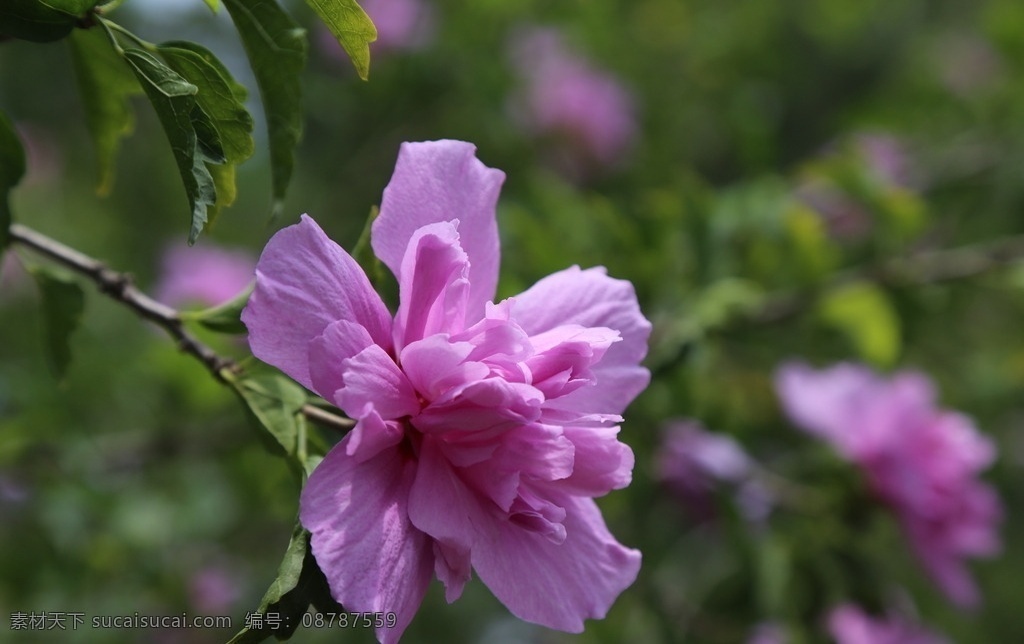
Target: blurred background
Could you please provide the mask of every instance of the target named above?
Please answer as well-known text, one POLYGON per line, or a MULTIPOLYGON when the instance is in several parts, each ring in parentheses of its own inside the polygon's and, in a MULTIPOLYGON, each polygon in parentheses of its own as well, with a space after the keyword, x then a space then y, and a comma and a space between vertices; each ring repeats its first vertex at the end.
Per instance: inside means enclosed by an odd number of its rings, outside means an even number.
MULTIPOLYGON (((96 196, 97 172, 66 43, 0 42, 0 108, 13 119, 28 151, 28 173, 12 197, 18 220, 133 275, 140 287, 179 308, 204 308, 243 289, 260 250, 272 233, 307 212, 338 242, 350 250, 390 176, 401 141, 453 138, 475 142, 480 160, 507 173, 498 213, 503 252, 499 296, 510 296, 566 265, 606 265, 611 275, 632 281, 654 330, 648 360, 653 382, 627 412, 621 438, 636 451, 634 483, 599 501, 614 535, 645 554, 640 578, 584 635, 566 635, 519 622, 477 581, 450 607, 435 582, 404 641, 497 642, 826 642, 837 638, 830 611, 844 603, 893 614, 956 642, 1024 642, 1019 572, 1024 569, 1024 404, 1024 212, 1024 5, 1014 0, 721 2, 706 0, 542 1, 365 0, 378 29, 369 82, 359 80, 342 50, 301 2, 284 5, 308 30, 311 60, 302 80, 306 115, 293 183, 279 220, 270 219, 269 163, 257 89, 230 21, 198 1, 128 0, 113 17, 149 41, 192 39, 214 50, 249 91, 258 152, 239 169, 239 200, 192 249, 185 246, 189 209, 166 141, 149 103, 137 99, 135 133, 122 144, 110 196, 96 196), (794 358, 821 367, 852 360, 884 373, 914 368, 934 380, 941 406, 965 413, 995 445, 996 459, 981 477, 996 488, 1005 510, 1000 554, 968 563, 983 597, 975 610, 958 610, 922 568, 893 513, 868 492, 859 468, 783 414, 772 378, 780 365, 794 358), (680 424, 733 440, 703 461, 698 447, 670 443, 680 424), (732 475, 722 451, 740 458, 754 474, 732 475), (902 259, 915 270, 891 270, 902 259)), ((55 641, 53 633, 6 633, 13 611, 59 611, 101 615, 204 614, 233 616, 233 630, 79 631, 59 636, 75 642, 222 642, 230 638, 273 580, 296 516, 298 486, 283 462, 264 449, 233 396, 160 332, 90 289, 69 372, 60 381, 46 368, 38 294, 21 266, 41 259, 7 253, 0 283, 0 612, 2 641, 55 641)), ((295 642, 373 641, 367 630, 298 629, 295 642)), ((226 355, 246 356, 245 342, 204 332, 201 337, 226 355)))

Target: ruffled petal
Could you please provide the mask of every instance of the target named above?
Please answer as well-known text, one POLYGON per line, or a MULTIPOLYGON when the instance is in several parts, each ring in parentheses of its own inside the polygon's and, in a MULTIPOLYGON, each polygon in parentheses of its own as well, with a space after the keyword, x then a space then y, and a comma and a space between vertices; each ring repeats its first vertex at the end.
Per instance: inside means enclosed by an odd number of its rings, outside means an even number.
POLYGON ((499 170, 488 168, 475 157, 475 146, 464 142, 444 140, 402 144, 394 173, 384 192, 379 215, 373 224, 371 242, 375 253, 401 282, 402 262, 411 239, 417 229, 430 224, 458 220, 461 245, 468 256, 471 267, 469 277, 471 285, 467 307, 467 321, 474 322, 483 316, 485 303, 493 299, 496 288, 500 258, 500 251, 496 220, 496 204, 505 175, 499 170))
POLYGON ((605 327, 619 333, 622 340, 611 345, 600 361, 591 368, 596 382, 550 402, 550 406, 582 412, 620 414, 648 384, 651 373, 639 364, 646 354, 651 325, 641 313, 633 287, 629 282, 608 277, 603 266, 582 271, 577 267, 572 267, 542 279, 529 289, 514 298, 513 319, 532 337, 563 325, 577 325, 585 327, 605 327))
POLYGON ((560 489, 568 493, 594 497, 603 495, 614 489, 622 489, 631 483, 634 464, 634 455, 630 447, 617 439, 620 427, 595 427, 565 426, 562 435, 573 444, 575 456, 573 468, 571 475, 558 483, 560 489))
POLYGON ((299 223, 277 232, 264 249, 256 269, 256 286, 242 315, 242 320, 248 329, 250 348, 258 358, 277 367, 308 388, 313 388, 310 364, 310 344, 322 334, 329 325, 339 320, 345 320, 363 326, 373 342, 387 349, 391 346, 389 313, 362 270, 349 254, 328 238, 312 219, 304 214, 299 223))
POLYGON ((416 613, 428 586, 434 567, 432 540, 410 523, 408 503, 410 489, 416 474, 416 464, 397 449, 386 450, 371 459, 359 464, 345 453, 347 437, 330 452, 312 473, 300 497, 300 521, 310 531, 312 552, 327 579, 333 597, 350 612, 395 612, 397 617, 396 627, 377 629, 378 640, 386 644, 397 641, 416 613))
POLYGON ((399 350, 410 343, 438 333, 453 333, 463 330, 470 285, 468 258, 459 243, 459 236, 453 223, 443 222, 422 227, 413 234, 404 257, 399 281, 400 303, 394 322, 393 338, 399 350))
POLYGON ((621 546, 608 531, 596 505, 591 499, 549 494, 546 501, 565 510, 564 526, 565 538, 560 544, 544 533, 522 528, 512 522, 499 520, 481 521, 484 531, 481 540, 487 546, 472 549, 472 563, 479 577, 505 606, 521 619, 568 632, 582 632, 584 618, 602 619, 618 595, 635 581, 641 562, 639 551, 621 546))
POLYGON ((412 385, 390 356, 378 345, 371 345, 355 356, 342 361, 344 372, 344 386, 335 393, 334 400, 339 407, 352 417, 359 417, 366 404, 371 404, 383 419, 395 419, 416 414, 419 410, 419 403, 412 385))
POLYGON ((327 400, 334 401, 334 392, 344 387, 344 370, 343 361, 359 353, 373 344, 373 340, 363 326, 346 320, 340 320, 329 325, 324 332, 310 343, 308 352, 309 356, 308 360, 312 389, 327 400))

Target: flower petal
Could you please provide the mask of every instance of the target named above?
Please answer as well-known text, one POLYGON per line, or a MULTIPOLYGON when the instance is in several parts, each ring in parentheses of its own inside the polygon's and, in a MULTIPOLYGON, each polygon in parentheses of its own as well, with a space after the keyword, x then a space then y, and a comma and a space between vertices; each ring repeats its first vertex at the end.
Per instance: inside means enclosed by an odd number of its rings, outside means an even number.
POLYGON ((521 619, 568 632, 582 632, 584 618, 602 619, 621 592, 633 583, 639 571, 641 556, 639 551, 621 546, 608 531, 596 505, 592 499, 549 494, 547 501, 565 509, 565 540, 559 545, 545 534, 521 528, 511 522, 494 520, 483 523, 485 531, 480 541, 488 546, 472 549, 472 563, 479 577, 502 603, 521 619))
POLYGON ((641 313, 633 287, 629 282, 608 277, 603 266, 582 271, 575 266, 543 278, 528 290, 514 298, 513 318, 531 337, 563 325, 579 325, 585 327, 605 327, 619 333, 622 340, 611 345, 601 360, 591 368, 597 382, 592 386, 584 387, 548 403, 559 408, 585 412, 619 414, 646 386, 650 378, 649 370, 638 365, 646 354, 651 325, 641 313))
POLYGON ((344 360, 356 355, 375 343, 363 326, 346 320, 339 320, 326 327, 323 333, 311 342, 308 349, 308 361, 312 390, 318 393, 327 400, 334 401, 334 393, 344 386, 344 360))
POLYGON ((475 157, 475 146, 466 142, 445 140, 402 144, 394 173, 384 192, 379 215, 373 224, 371 240, 374 251, 399 279, 407 247, 416 230, 429 224, 459 220, 459 231, 462 247, 468 256, 471 267, 469 275, 471 286, 467 309, 468 321, 473 322, 482 317, 485 303, 493 299, 497 282, 500 253, 496 220, 496 203, 505 175, 499 170, 488 168, 475 157))
POLYGON ((371 345, 355 356, 342 361, 344 372, 344 386, 335 393, 334 400, 350 417, 358 417, 366 405, 371 403, 382 418, 390 420, 416 414, 419 410, 419 403, 412 385, 393 360, 382 348, 376 345, 371 345))
POLYGON ((282 229, 268 243, 257 265, 255 289, 241 317, 248 329, 251 349, 258 358, 277 367, 308 388, 313 388, 309 362, 309 346, 333 321, 346 320, 363 326, 375 344, 390 349, 390 315, 360 267, 344 250, 328 238, 312 219, 304 214, 299 224, 282 229))
POLYGON ((470 285, 468 278, 470 268, 467 256, 461 247, 455 225, 449 222, 426 225, 417 230, 410 239, 399 280, 400 304, 394 323, 393 337, 398 350, 411 343, 438 333, 453 333, 463 330, 470 285))
POLYGON ((630 447, 617 439, 619 427, 597 427, 565 426, 563 430, 563 436, 573 443, 575 456, 572 474, 558 483, 560 489, 569 493, 590 496, 601 496, 614 489, 624 488, 631 483, 634 464, 634 455, 630 447))
POLYGON ((384 643, 396 642, 415 614, 427 589, 434 566, 432 543, 428 536, 415 528, 409 519, 408 506, 409 491, 415 476, 416 464, 397 449, 385 450, 372 459, 359 463, 345 453, 347 438, 331 450, 310 476, 300 498, 300 521, 311 534, 311 548, 317 562, 327 578, 333 597, 350 612, 396 612, 397 622, 393 629, 377 629, 377 638, 384 643))

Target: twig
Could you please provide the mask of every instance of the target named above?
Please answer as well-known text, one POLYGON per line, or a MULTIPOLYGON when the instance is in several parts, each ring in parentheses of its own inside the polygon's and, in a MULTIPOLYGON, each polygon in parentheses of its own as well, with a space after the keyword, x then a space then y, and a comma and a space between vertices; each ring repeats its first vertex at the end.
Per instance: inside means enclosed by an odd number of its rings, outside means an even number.
MULTIPOLYGON (((224 371, 239 375, 243 370, 236 361, 219 355, 210 347, 201 341, 186 329, 177 310, 151 298, 134 285, 129 275, 115 271, 99 261, 23 225, 13 223, 9 229, 11 241, 31 249, 69 268, 93 281, 101 293, 127 306, 141 317, 158 325, 174 338, 182 351, 198 359, 218 381, 230 385, 230 378, 225 377, 224 371)), ((300 411, 310 420, 336 429, 347 430, 355 426, 355 421, 335 414, 307 403, 300 411)))
POLYGON ((190 333, 184 326, 176 310, 149 297, 134 285, 129 275, 115 271, 101 262, 21 224, 11 224, 9 231, 12 242, 19 243, 69 268, 93 281, 97 286, 100 292, 129 307, 140 316, 157 324, 176 340, 182 351, 197 358, 213 376, 222 382, 226 382, 221 373, 225 369, 235 372, 241 371, 234 360, 220 356, 190 333))

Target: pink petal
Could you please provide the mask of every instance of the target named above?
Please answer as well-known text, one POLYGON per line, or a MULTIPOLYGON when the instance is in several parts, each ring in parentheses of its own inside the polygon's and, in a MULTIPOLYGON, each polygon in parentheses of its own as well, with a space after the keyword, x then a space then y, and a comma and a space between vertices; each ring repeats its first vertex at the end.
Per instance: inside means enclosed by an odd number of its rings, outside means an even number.
POLYGON ((351 417, 358 417, 365 405, 371 403, 383 419, 394 419, 417 414, 420 406, 412 386, 393 360, 383 349, 376 345, 371 345, 355 356, 342 361, 344 372, 344 386, 335 393, 334 401, 351 417))
POLYGON ((582 388, 550 403, 558 408, 595 413, 619 414, 646 386, 650 378, 649 370, 638 365, 647 353, 647 340, 652 327, 640 311, 632 285, 627 281, 609 278, 602 266, 582 271, 575 266, 542 279, 529 289, 514 298, 513 318, 531 337, 563 325, 579 325, 585 327, 605 327, 619 333, 622 340, 609 347, 606 354, 592 369, 596 381, 595 385, 582 388))
POLYGON ((329 325, 339 320, 354 322, 364 327, 374 343, 390 349, 390 315, 358 264, 342 249, 328 238, 312 219, 303 214, 300 223, 283 229, 274 235, 265 248, 256 268, 256 287, 241 317, 249 331, 249 342, 255 356, 281 370, 308 388, 313 388, 309 359, 309 344, 323 334, 329 325))
POLYGON ((466 361, 474 349, 472 344, 465 342, 450 342, 448 338, 442 335, 436 335, 407 345, 402 351, 400 357, 403 370, 416 390, 428 400, 432 401, 439 398, 451 388, 482 380, 490 371, 483 363, 466 361))
POLYGON ((614 489, 622 489, 630 484, 634 465, 634 455, 630 447, 617 439, 619 427, 594 427, 566 426, 563 430, 564 437, 573 443, 575 458, 572 474, 567 478, 559 482, 559 489, 574 494, 589 496, 601 496, 614 489))
POLYGON ((375 343, 363 326, 346 320, 339 320, 326 327, 323 333, 309 344, 308 360, 312 390, 318 393, 327 400, 334 401, 336 392, 344 386, 344 370, 343 361, 359 353, 375 343))
POLYGON ((470 286, 468 278, 470 268, 466 254, 459 244, 459 236, 454 225, 448 222, 426 225, 417 230, 410 239, 402 264, 399 281, 400 303, 395 319, 393 336, 398 350, 410 343, 438 333, 454 333, 463 329, 470 286))
POLYGON ((362 463, 376 456, 385 449, 398 445, 405 434, 400 424, 394 421, 385 421, 369 402, 360 414, 356 416, 359 420, 349 435, 345 450, 347 455, 353 458, 358 463, 362 463))
POLYGON ((300 498, 300 521, 311 534, 311 548, 317 562, 327 578, 333 597, 350 612, 396 612, 396 627, 377 629, 377 638, 384 643, 397 642, 421 603, 435 565, 430 537, 415 528, 409 520, 408 507, 409 492, 417 470, 415 461, 407 459, 398 448, 385 450, 373 459, 359 463, 345 454, 346 438, 325 457, 310 477, 300 498))
POLYGON ((461 245, 468 256, 471 268, 468 276, 471 284, 467 308, 467 321, 474 322, 482 317, 485 303, 493 299, 497 282, 500 252, 495 214, 498 195, 505 176, 500 170, 488 168, 475 157, 475 146, 464 142, 444 140, 402 144, 394 173, 384 192, 379 216, 373 224, 371 240, 374 251, 399 279, 407 247, 416 230, 429 224, 458 220, 461 245))
POLYGON ((590 498, 558 497, 552 494, 550 500, 565 509, 565 541, 558 545, 546 535, 521 528, 510 522, 493 519, 482 524, 485 531, 479 540, 487 546, 472 549, 472 563, 479 577, 505 606, 521 619, 568 632, 582 632, 584 618, 602 619, 619 594, 634 582, 639 571, 641 556, 638 550, 622 547, 608 531, 596 505, 590 498))

